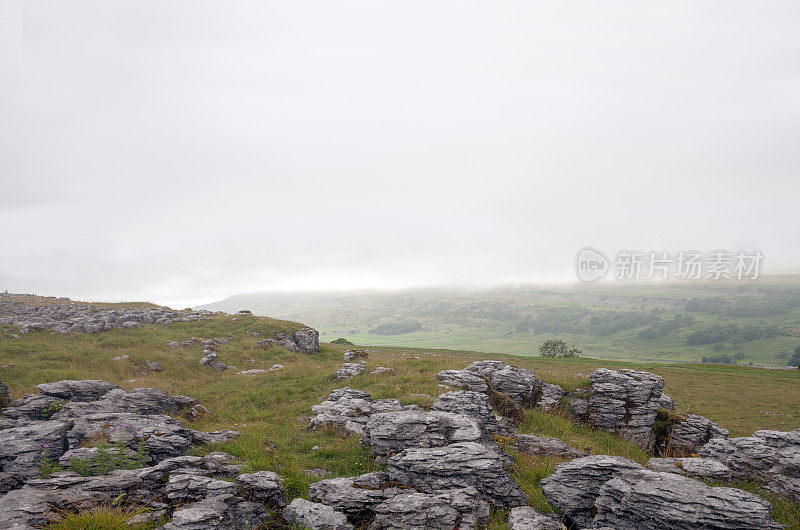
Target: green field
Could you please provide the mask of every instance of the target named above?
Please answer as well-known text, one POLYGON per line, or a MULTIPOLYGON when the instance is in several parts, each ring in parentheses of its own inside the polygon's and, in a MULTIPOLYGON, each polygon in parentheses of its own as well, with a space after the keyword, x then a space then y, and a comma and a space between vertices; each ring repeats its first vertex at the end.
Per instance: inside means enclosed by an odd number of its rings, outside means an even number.
POLYGON ((776 367, 800 365, 800 276, 782 276, 744 282, 644 284, 585 284, 566 287, 521 287, 485 290, 427 289, 393 292, 335 293, 268 293, 240 295, 203 307, 231 312, 246 308, 256 313, 306 322, 320 330, 323 341, 343 337, 357 344, 449 348, 488 352, 499 351, 524 355, 538 354, 538 346, 547 339, 559 338, 579 347, 588 356, 607 359, 698 362, 703 361, 776 367))

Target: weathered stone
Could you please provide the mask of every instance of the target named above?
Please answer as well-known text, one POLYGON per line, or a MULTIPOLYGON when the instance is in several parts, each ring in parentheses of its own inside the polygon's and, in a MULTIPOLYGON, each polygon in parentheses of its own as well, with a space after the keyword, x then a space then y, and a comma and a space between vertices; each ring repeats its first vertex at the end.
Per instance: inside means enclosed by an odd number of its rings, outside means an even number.
POLYGON ((474 487, 467 488, 452 490, 441 493, 429 494, 414 492, 401 493, 383 502, 375 507, 376 516, 370 528, 374 530, 421 530, 432 529, 451 530, 455 528, 465 530, 483 527, 489 520, 489 505, 474 487))
POLYGON ((369 447, 372 454, 384 457, 397 453, 409 447, 439 447, 458 442, 472 442, 493 443, 479 422, 466 415, 437 411, 421 411, 407 410, 398 412, 376 413, 371 415, 365 427, 362 442, 369 447))
POLYGON ((477 374, 466 370, 444 370, 437 373, 436 378, 443 384, 451 388, 461 388, 467 390, 479 392, 487 392, 488 386, 485 380, 477 374))
POLYGON ((772 519, 770 503, 753 494, 732 488, 720 487, 712 488, 698 481, 678 475, 647 470, 637 470, 621 473, 603 485, 595 502, 597 513, 593 520, 596 526, 606 526, 620 530, 661 530, 703 528, 711 528, 723 530, 755 529, 764 530, 785 528, 772 519))
POLYGON ((542 489, 547 500, 562 511, 572 521, 581 526, 588 526, 593 517, 592 510, 601 487, 612 478, 625 471, 645 469, 638 464, 622 457, 599 455, 582 458, 558 465, 553 473, 541 481, 542 489))
POLYGON ((715 458, 730 468, 733 477, 764 482, 768 490, 792 496, 800 502, 800 429, 788 432, 765 430, 757 431, 750 437, 728 438, 713 438, 697 452, 700 457, 715 458))
POLYGON ((665 394, 662 394, 660 401, 660 407, 671 412, 675 411, 677 407, 673 399, 665 394))
POLYGON ((167 499, 175 504, 196 501, 204 498, 227 494, 234 495, 237 489, 234 483, 192 473, 176 473, 169 476, 165 491, 167 499))
POLYGON ((85 380, 81 381, 71 380, 63 380, 58 382, 41 384, 35 387, 43 394, 65 400, 82 402, 91 401, 96 401, 112 390, 121 389, 118 386, 101 380, 85 380))
POLYGON ((594 427, 616 433, 646 449, 651 449, 653 442, 652 431, 658 411, 661 407, 661 399, 664 382, 662 378, 651 373, 628 370, 617 371, 601 368, 592 372, 589 377, 592 383, 591 394, 588 403, 588 420, 594 427))
POLYGON ((542 437, 534 435, 521 434, 512 435, 517 451, 530 455, 541 456, 555 456, 567 458, 581 458, 587 456, 587 453, 583 451, 570 446, 561 440, 556 438, 548 437, 542 437))
POLYGON ((703 416, 692 414, 680 415, 680 419, 673 427, 665 452, 668 454, 692 454, 696 452, 711 439, 722 438, 728 438, 729 431, 720 427, 703 416))
POLYGON ((521 505, 525 503, 525 496, 517 483, 510 477, 505 468, 505 460, 496 448, 473 442, 461 442, 442 447, 422 448, 408 448, 388 459, 388 468, 391 478, 409 487, 415 487, 425 492, 437 492, 473 486, 491 503, 506 506, 521 505))
POLYGON ((434 410, 466 415, 471 417, 479 422, 483 426, 497 424, 497 419, 493 412, 489 399, 485 394, 473 391, 461 390, 463 391, 453 391, 440 394, 432 407, 434 410))
POLYGON ((554 473, 542 480, 542 488, 546 499, 565 514, 565 522, 583 527, 607 527, 623 530, 689 529, 694 528, 738 529, 753 528, 777 529, 782 527, 770 518, 771 505, 755 495, 731 488, 712 488, 692 479, 674 474, 651 471, 622 457, 591 456, 558 465, 554 473))
POLYGON ((157 362, 148 360, 145 360, 144 364, 147 369, 151 371, 158 372, 164 371, 161 365, 157 362))
POLYGON ((343 355, 343 362, 351 362, 357 359, 362 358, 368 358, 369 354, 366 350, 346 350, 343 355))
POLYGON ((731 480, 731 470, 725 465, 716 459, 710 458, 671 458, 651 458, 648 462, 647 467, 655 471, 674 473, 697 478, 703 478, 717 480, 731 480))
POLYGON ((309 427, 316 428, 331 426, 339 428, 350 434, 362 435, 370 415, 376 412, 390 412, 403 410, 403 406, 396 400, 372 400, 369 394, 359 390, 345 387, 331 392, 327 400, 317 405, 312 406, 311 410, 316 415, 310 420, 309 427))
POLYGON ((40 461, 45 454, 51 459, 56 460, 70 447, 66 436, 72 427, 72 423, 66 421, 51 420, 25 424, 17 427, 0 430, 0 471, 13 474, 18 477, 28 479, 37 476, 40 468, 40 461))
POLYGON ((370 372, 371 375, 377 375, 385 373, 389 373, 393 371, 391 368, 379 366, 370 372))
POLYGON ((300 350, 305 353, 319 353, 319 334, 317 330, 309 327, 304 327, 294 333, 294 340, 300 350))
POLYGON ((341 368, 337 369, 334 373, 335 379, 342 380, 347 379, 361 374, 365 371, 365 367, 363 365, 356 363, 344 363, 341 368))
POLYGON ((564 394, 563 389, 558 385, 546 383, 542 383, 539 387, 537 392, 535 395, 535 403, 536 407, 546 410, 550 410, 558 407, 564 394))
POLYGON ((287 522, 311 530, 352 530, 353 526, 347 522, 345 515, 328 506, 299 498, 295 498, 283 511, 283 515, 287 522))
POLYGON ((229 494, 206 498, 198 502, 181 507, 174 512, 172 521, 163 527, 164 530, 191 530, 224 529, 228 530, 261 528, 267 516, 259 505, 229 494))
POLYGON ((268 370, 258 369, 253 369, 249 370, 241 371, 237 372, 237 375, 243 375, 251 377, 254 377, 261 374, 269 373, 269 371, 268 370))
POLYGON ((509 530, 561 530, 564 528, 558 518, 540 513, 530 506, 514 507, 509 513, 508 520, 508 526, 509 530))
POLYGON ((267 471, 261 471, 253 473, 238 475, 236 482, 240 496, 269 506, 273 508, 281 508, 287 505, 286 492, 282 481, 276 473, 267 471))
POLYGON ((392 480, 387 472, 374 472, 358 477, 325 479, 309 485, 309 497, 313 501, 327 505, 344 514, 352 521, 370 521, 374 516, 374 508, 379 504, 407 490, 398 483, 392 480))

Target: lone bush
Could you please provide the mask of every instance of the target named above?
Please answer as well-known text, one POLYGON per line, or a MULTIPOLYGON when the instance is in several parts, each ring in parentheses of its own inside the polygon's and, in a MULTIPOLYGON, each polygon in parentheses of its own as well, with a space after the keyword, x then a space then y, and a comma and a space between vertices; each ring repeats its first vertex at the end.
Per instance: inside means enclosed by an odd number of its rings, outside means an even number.
POLYGON ((577 357, 583 352, 574 346, 568 346, 566 342, 558 339, 549 339, 539 346, 539 352, 544 357, 551 357, 564 358, 577 357))

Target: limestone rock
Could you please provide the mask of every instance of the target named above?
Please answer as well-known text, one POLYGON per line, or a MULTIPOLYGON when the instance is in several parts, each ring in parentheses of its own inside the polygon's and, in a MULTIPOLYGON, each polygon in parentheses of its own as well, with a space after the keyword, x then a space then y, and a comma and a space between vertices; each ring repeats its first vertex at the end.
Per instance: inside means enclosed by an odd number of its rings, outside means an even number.
POLYGON ((645 470, 636 470, 620 474, 602 486, 595 504, 597 511, 594 521, 595 526, 606 526, 621 530, 663 530, 696 528, 777 530, 785 528, 771 518, 772 505, 756 495, 733 488, 718 487, 712 488, 698 481, 678 475, 645 470))
POLYGON ((692 454, 696 452, 711 439, 724 438, 728 437, 729 431, 720 427, 706 418, 702 416, 694 414, 684 414, 681 418, 674 426, 669 440, 667 450, 674 453, 692 454))
POLYGON ((546 410, 550 410, 558 407, 564 394, 563 389, 557 385, 546 383, 542 383, 539 388, 538 392, 535 397, 535 403, 536 407, 546 410))
POLYGON ((468 416, 440 411, 421 411, 407 410, 403 411, 372 414, 365 426, 362 442, 369 447, 372 454, 384 457, 397 453, 409 447, 439 447, 458 442, 474 442, 493 443, 480 423, 468 416))
POLYGON ((757 431, 750 437, 728 438, 713 438, 699 450, 698 455, 702 457, 715 458, 730 468, 733 477, 760 481, 764 482, 769 490, 788 495, 800 502, 800 429, 788 432, 765 430, 757 431))
POLYGON ((548 437, 542 437, 534 435, 520 434, 512 435, 517 451, 523 453, 538 456, 555 456, 569 458, 581 458, 587 456, 587 453, 583 451, 570 446, 561 440, 556 438, 548 437))
POLYGON ((287 505, 286 492, 282 481, 276 473, 267 471, 260 471, 253 473, 239 475, 236 480, 236 484, 238 488, 239 495, 249 500, 252 500, 269 506, 273 508, 281 508, 287 505))
POLYGON ((170 476, 165 489, 167 499, 176 504, 199 500, 208 497, 227 494, 234 495, 236 492, 236 485, 231 482, 216 479, 192 473, 184 473, 182 474, 173 474, 170 476))
POLYGON ((283 515, 287 522, 309 530, 352 530, 353 526, 347 522, 345 515, 328 506, 302 499, 296 498, 283 510, 283 515))
POLYGON ((490 503, 505 506, 515 506, 525 504, 525 496, 518 484, 511 478, 505 468, 505 460, 497 449, 475 442, 460 442, 443 447, 421 448, 409 448, 387 459, 390 477, 408 487, 415 487, 426 492, 437 492, 474 486, 490 503))
POLYGON ((365 367, 363 365, 356 363, 344 363, 341 368, 337 369, 334 373, 335 379, 342 380, 347 379, 361 374, 365 371, 365 367))
POLYGON ((558 465, 553 473, 541 481, 542 489, 546 499, 552 504, 558 508, 573 521, 580 526, 588 526, 593 517, 592 510, 601 487, 612 478, 625 471, 645 469, 638 464, 622 457, 599 455, 582 458, 558 465))
POLYGON ((717 480, 731 480, 731 471, 726 465, 715 459, 711 458, 671 458, 651 458, 648 462, 647 467, 655 471, 674 473, 697 478, 703 478, 717 480))
POLYGON ((374 530, 423 530, 432 529, 451 530, 455 528, 466 530, 482 527, 489 521, 489 504, 481 498, 480 494, 473 486, 435 494, 412 492, 402 493, 387 500, 375 507, 376 516, 370 528, 374 530))
POLYGON ((554 473, 542 480, 542 488, 546 499, 565 513, 565 521, 583 527, 608 527, 620 530, 688 529, 693 528, 740 529, 753 528, 775 529, 783 528, 770 518, 771 505, 755 495, 731 488, 712 488, 702 483, 680 475, 648 470, 624 458, 600 455, 587 457, 558 465, 554 473))
POLYGON ((592 392, 588 402, 588 419, 594 427, 616 433, 646 449, 650 449, 653 443, 652 430, 658 411, 661 407, 661 399, 664 379, 648 372, 625 370, 618 371, 601 368, 592 372, 589 377, 592 384, 592 392))
POLYGON ((464 370, 444 370, 437 373, 436 378, 443 384, 451 388, 461 388, 467 390, 479 392, 485 392, 489 389, 485 380, 477 374, 464 370))
POLYGON ((254 529, 261 528, 267 516, 259 505, 229 494, 225 494, 208 498, 183 506, 175 511, 171 522, 164 526, 164 530, 246 529, 254 529))
POLYGON ((310 420, 309 427, 314 428, 333 426, 341 429, 350 434, 362 435, 370 415, 376 412, 390 412, 403 410, 403 406, 397 400, 374 400, 365 392, 355 389, 345 387, 331 392, 327 400, 317 405, 312 406, 311 410, 316 415, 310 420))
POLYGON ((58 382, 41 384, 35 387, 43 394, 65 400, 82 402, 87 401, 95 401, 99 399, 109 392, 121 388, 116 385, 100 380, 85 380, 81 381, 69 380, 63 380, 58 382))
POLYGON ((509 530, 561 530, 564 528, 558 518, 540 513, 530 506, 514 507, 509 513, 508 520, 508 526, 509 530))
POLYGON ((310 485, 309 497, 313 501, 321 503, 331 507, 347 516, 349 520, 362 522, 369 521, 374 517, 375 506, 406 491, 399 483, 392 481, 388 473, 380 472, 373 472, 358 477, 325 479, 310 485))

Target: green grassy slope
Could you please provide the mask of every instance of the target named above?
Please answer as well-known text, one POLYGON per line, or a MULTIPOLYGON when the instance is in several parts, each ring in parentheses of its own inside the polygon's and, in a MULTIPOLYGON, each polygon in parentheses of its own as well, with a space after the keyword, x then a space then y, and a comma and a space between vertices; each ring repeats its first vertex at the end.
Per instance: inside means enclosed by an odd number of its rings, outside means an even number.
POLYGON ((523 287, 486 290, 424 289, 398 292, 326 293, 271 293, 240 295, 203 307, 231 312, 246 309, 262 314, 306 322, 320 330, 322 339, 329 341, 342 336, 359 344, 428 347, 444 347, 488 352, 497 351, 527 355, 537 352, 538 345, 550 338, 560 338, 578 346, 587 355, 603 358, 700 362, 703 358, 716 358, 720 361, 779 367, 800 362, 793 353, 800 345, 800 277, 787 276, 764 279, 747 283, 605 284, 577 285, 569 287, 523 287), (422 329, 403 334, 378 334, 382 328, 417 322, 422 329))

